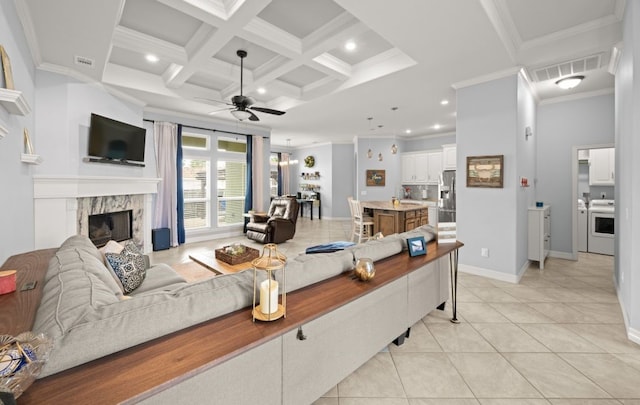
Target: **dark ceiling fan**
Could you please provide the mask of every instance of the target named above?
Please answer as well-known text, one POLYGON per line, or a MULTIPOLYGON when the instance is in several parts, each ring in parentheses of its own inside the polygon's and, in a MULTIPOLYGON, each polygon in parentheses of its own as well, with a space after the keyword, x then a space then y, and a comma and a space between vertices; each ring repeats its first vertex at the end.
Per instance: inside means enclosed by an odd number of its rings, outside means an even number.
POLYGON ((255 102, 253 98, 243 95, 243 61, 247 54, 246 50, 238 50, 236 53, 240 59, 240 94, 232 97, 231 100, 231 104, 225 103, 226 104, 231 105, 235 108, 221 110, 213 112, 212 114, 222 111, 230 110, 231 114, 239 120, 241 121, 247 119, 254 121, 259 121, 259 117, 255 115, 253 111, 277 115, 282 115, 286 112, 263 107, 254 106, 255 102))

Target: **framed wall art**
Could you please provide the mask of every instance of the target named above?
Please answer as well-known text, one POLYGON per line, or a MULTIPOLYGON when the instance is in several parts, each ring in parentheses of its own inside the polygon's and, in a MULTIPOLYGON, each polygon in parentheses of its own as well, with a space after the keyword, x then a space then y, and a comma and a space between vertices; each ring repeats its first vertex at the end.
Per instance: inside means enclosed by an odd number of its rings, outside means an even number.
POLYGON ((385 186, 385 170, 366 170, 366 186, 385 186))
POLYGON ((467 187, 503 188, 503 180, 504 174, 503 165, 504 155, 491 155, 489 156, 468 156, 466 161, 467 177, 466 179, 467 187))

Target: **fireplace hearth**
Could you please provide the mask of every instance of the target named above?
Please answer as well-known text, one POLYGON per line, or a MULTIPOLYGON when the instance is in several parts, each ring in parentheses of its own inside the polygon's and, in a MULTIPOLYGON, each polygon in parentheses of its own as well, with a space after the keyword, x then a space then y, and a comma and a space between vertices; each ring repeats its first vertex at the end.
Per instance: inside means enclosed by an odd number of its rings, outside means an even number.
POLYGON ((88 216, 89 230, 89 237, 96 247, 103 247, 109 240, 122 241, 132 239, 132 235, 133 210, 124 210, 126 211, 113 212, 90 215, 88 216))

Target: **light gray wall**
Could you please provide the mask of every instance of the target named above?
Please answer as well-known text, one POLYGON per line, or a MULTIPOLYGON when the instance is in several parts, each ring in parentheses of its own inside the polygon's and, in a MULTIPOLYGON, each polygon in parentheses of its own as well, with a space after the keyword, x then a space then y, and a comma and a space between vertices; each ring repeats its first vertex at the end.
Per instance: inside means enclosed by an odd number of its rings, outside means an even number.
POLYGON ((36 167, 20 161, 23 150, 23 129, 27 128, 36 152, 43 155, 45 151, 41 144, 42 138, 35 129, 34 118, 36 111, 34 80, 35 71, 13 1, 0 1, 0 42, 9 56, 12 69, 15 88, 21 92, 31 108, 31 113, 25 116, 10 114, 0 105, 0 125, 9 133, 0 140, 0 198, 0 224, 3 230, 0 240, 0 263, 4 262, 10 255, 32 250, 34 245, 33 202, 33 189, 32 176, 36 167))
POLYGON ((355 143, 357 153, 356 174, 355 172, 356 179, 357 199, 364 201, 391 201, 392 196, 398 196, 400 192, 401 182, 401 149, 398 150, 396 154, 392 154, 391 148, 394 143, 398 146, 398 140, 394 138, 357 138, 355 143), (366 170, 375 170, 385 170, 385 186, 366 186, 366 170), (372 157, 368 158, 367 153, 370 148, 373 153, 372 157), (379 162, 378 157, 379 153, 382 153, 383 160, 379 162))
POLYGON ((538 108, 537 130, 534 134, 538 147, 536 199, 552 206, 551 237, 551 251, 572 254, 572 218, 577 202, 572 201, 572 147, 582 145, 614 144, 614 99, 612 94, 554 103, 541 103, 538 108))
POLYGON ((624 46, 616 74, 615 83, 616 128, 615 132, 616 154, 616 239, 615 252, 616 256, 615 273, 620 300, 628 329, 628 333, 636 342, 640 343, 640 273, 640 204, 640 185, 638 174, 640 170, 640 160, 638 156, 640 152, 640 116, 638 112, 640 108, 640 59, 640 4, 636 1, 627 2, 623 25, 623 38, 624 46))
POLYGON ((347 202, 347 198, 354 195, 353 179, 355 174, 354 144, 334 144, 332 148, 332 202, 331 217, 336 218, 350 218, 350 210, 347 202))
MULTIPOLYGON (((333 216, 332 177, 332 164, 333 154, 332 145, 328 143, 320 145, 306 148, 295 149, 295 157, 300 163, 292 168, 291 174, 292 185, 291 192, 294 193, 300 191, 299 184, 312 184, 320 186, 319 192, 321 196, 322 212, 323 216, 328 218, 333 216), (301 173, 314 173, 319 172, 320 176, 318 180, 306 180, 301 178, 301 173), (315 161, 314 166, 310 168, 305 166, 304 158, 308 156, 313 156, 315 161)), ((308 217, 308 206, 305 206, 305 211, 304 215, 308 217)), ((314 208, 314 218, 317 218, 317 209, 314 208)))
POLYGON ((536 125, 537 107, 536 102, 527 82, 521 75, 517 75, 517 127, 515 132, 516 158, 515 162, 516 170, 513 174, 515 185, 517 210, 516 215, 516 266, 519 272, 523 271, 522 267, 528 262, 528 208, 535 205, 535 191, 533 187, 521 187, 520 179, 524 177, 528 179, 528 184, 532 184, 536 173, 536 136, 525 137, 525 131, 528 126, 534 135, 537 131, 536 125))
POLYGON ((517 233, 517 205, 516 196, 517 188, 516 138, 518 125, 517 100, 518 83, 515 75, 504 78, 463 88, 457 90, 457 121, 456 125, 457 151, 457 166, 465 169, 457 171, 457 238, 466 245, 460 250, 459 264, 503 274, 514 278, 517 272, 516 259, 517 240, 526 236, 517 233), (504 188, 466 188, 466 157, 481 155, 504 155, 504 188), (481 248, 489 248, 489 257, 481 257, 481 248))
POLYGON ((142 106, 123 101, 106 92, 101 86, 79 82, 72 78, 54 73, 38 70, 36 74, 36 98, 38 109, 36 120, 36 128, 41 137, 40 142, 46 151, 43 164, 38 167, 36 173, 51 175, 145 177, 156 177, 152 132, 148 131, 145 146, 145 168, 107 164, 84 162, 83 158, 87 156, 89 128, 91 113, 95 113, 136 126, 144 127, 142 106))

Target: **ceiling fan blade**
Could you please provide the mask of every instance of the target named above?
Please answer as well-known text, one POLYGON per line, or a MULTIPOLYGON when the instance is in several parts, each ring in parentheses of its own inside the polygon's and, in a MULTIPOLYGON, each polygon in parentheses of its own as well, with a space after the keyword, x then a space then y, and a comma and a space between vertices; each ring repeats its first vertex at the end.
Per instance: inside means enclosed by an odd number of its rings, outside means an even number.
POLYGON ((214 103, 229 105, 233 105, 229 103, 224 101, 213 99, 201 97, 195 97, 195 99, 207 102, 214 103))
POLYGON ((250 115, 249 120, 252 121, 259 121, 259 118, 252 112, 248 110, 246 110, 250 115))
POLYGON ((256 111, 265 113, 277 115, 281 115, 285 114, 285 112, 268 108, 260 107, 251 107, 251 109, 256 111))
POLYGON ((222 108, 224 109, 220 109, 209 112, 208 115, 214 115, 219 113, 222 112, 230 111, 233 108, 222 108))

